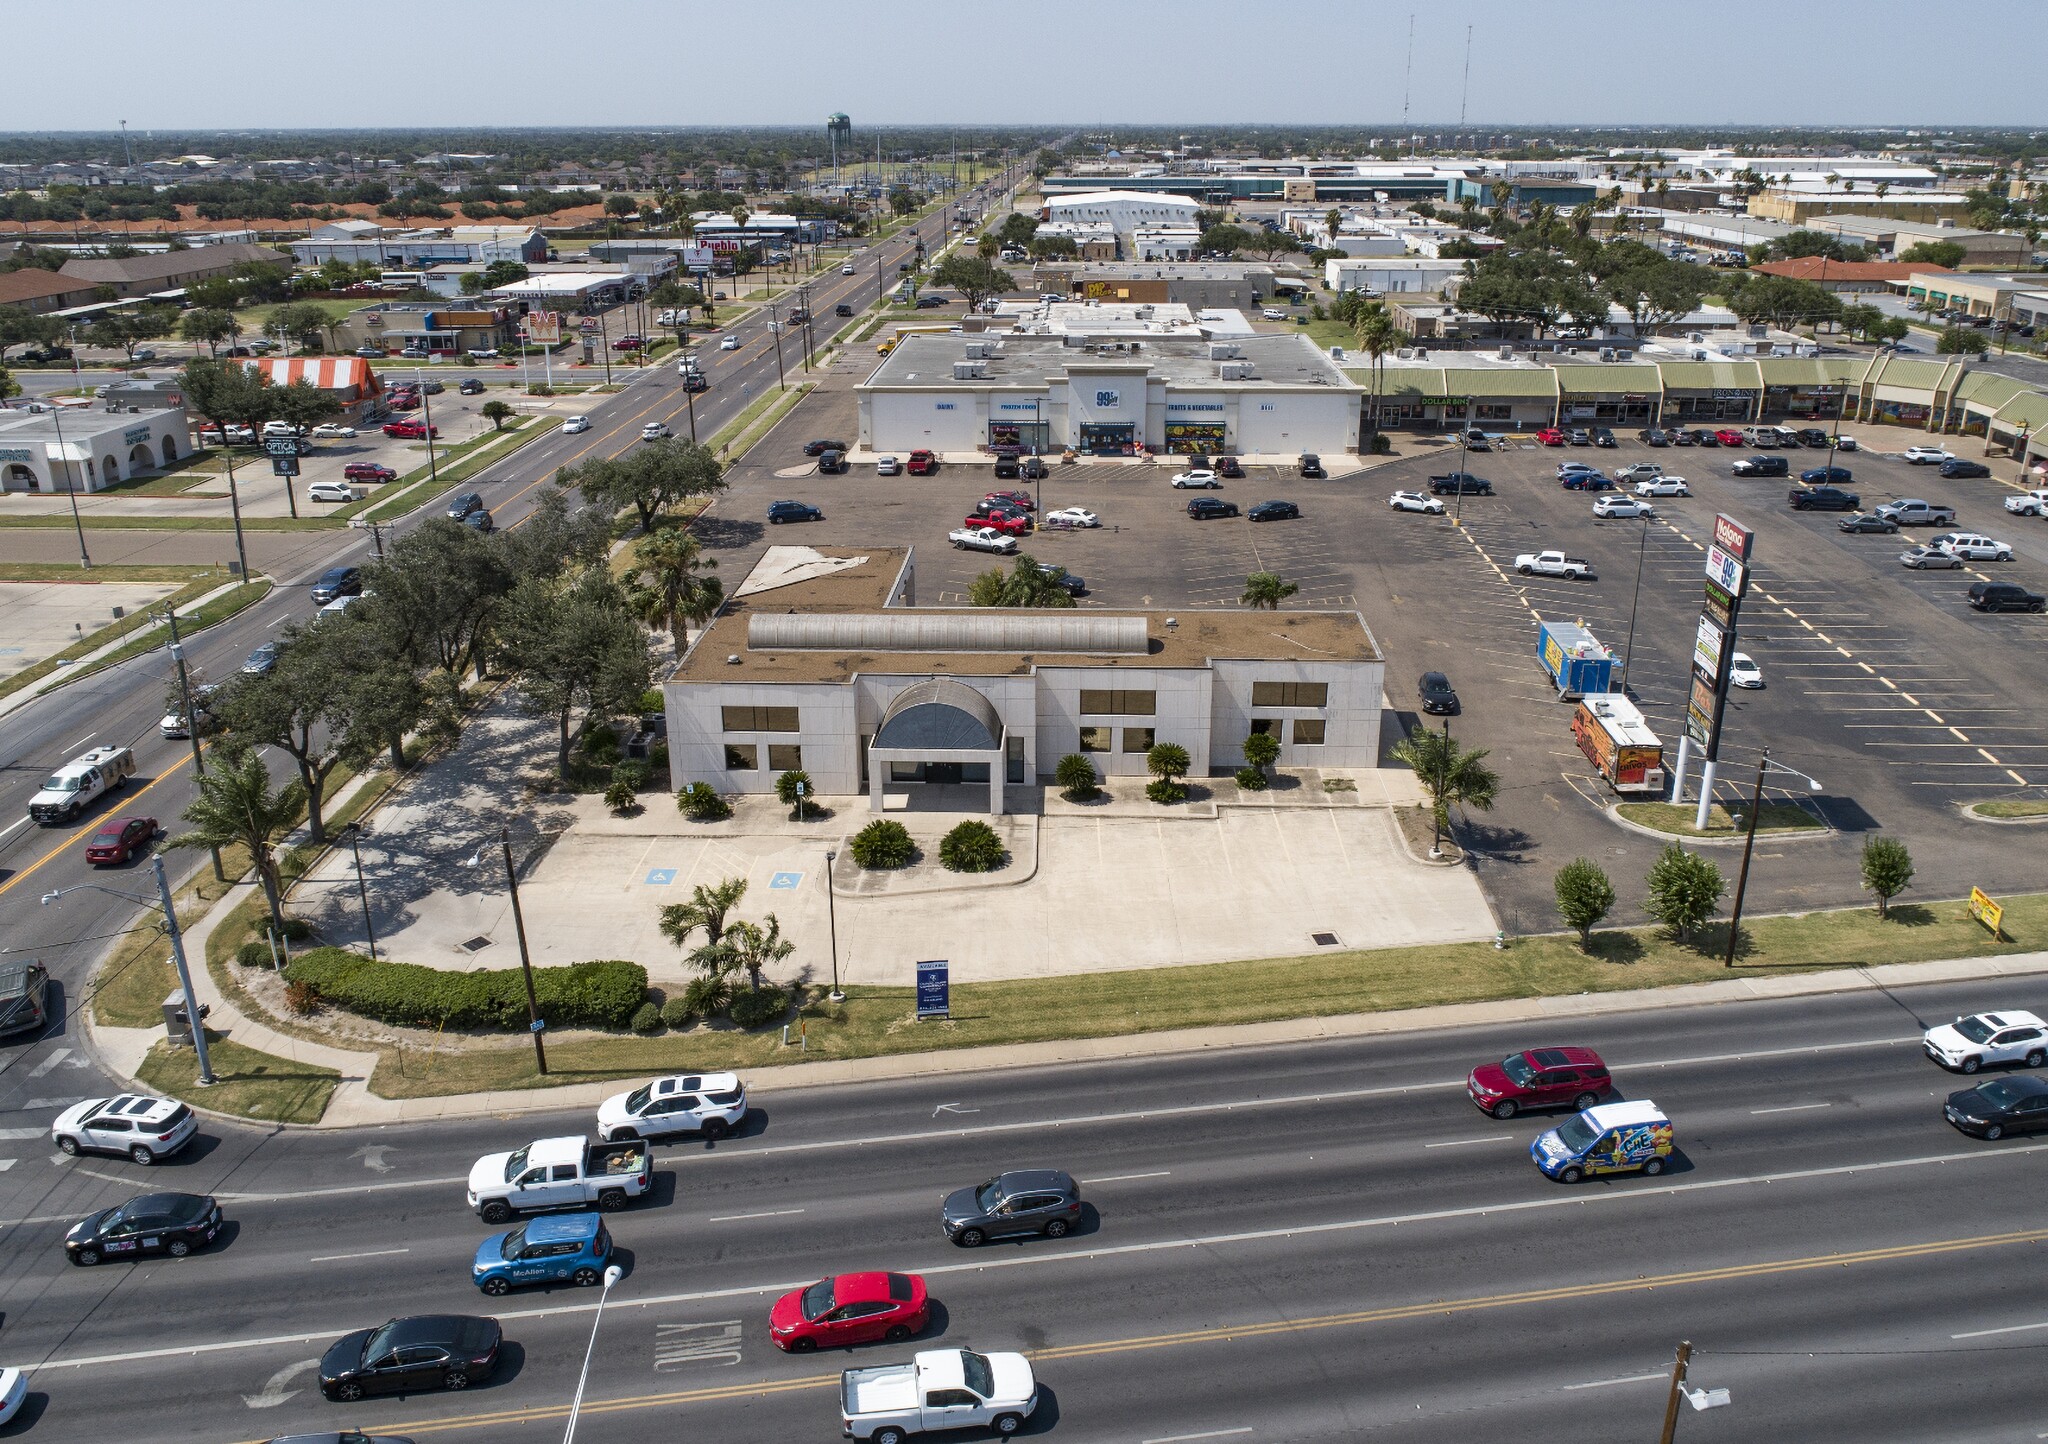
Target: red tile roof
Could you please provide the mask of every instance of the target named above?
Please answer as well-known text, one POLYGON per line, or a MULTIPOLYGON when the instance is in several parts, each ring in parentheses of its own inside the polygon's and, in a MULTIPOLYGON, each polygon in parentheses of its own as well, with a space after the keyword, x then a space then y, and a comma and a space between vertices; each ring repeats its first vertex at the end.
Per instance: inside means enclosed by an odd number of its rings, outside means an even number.
POLYGON ((1915 273, 1946 273, 1946 268, 1925 264, 1840 261, 1817 257, 1801 257, 1793 259, 1763 263, 1750 268, 1753 272, 1805 281, 1863 281, 1904 282, 1915 273))

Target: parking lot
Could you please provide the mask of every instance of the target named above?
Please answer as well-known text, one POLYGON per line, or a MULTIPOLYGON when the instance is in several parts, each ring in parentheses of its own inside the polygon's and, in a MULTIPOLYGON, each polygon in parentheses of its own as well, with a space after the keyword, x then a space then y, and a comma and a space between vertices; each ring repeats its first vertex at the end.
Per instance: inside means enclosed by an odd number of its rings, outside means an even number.
MULTIPOLYGON (((1452 730, 1468 745, 1488 747, 1504 784, 1496 806, 1468 829, 1481 880, 1510 931, 1555 927, 1551 875, 1575 854, 1595 858, 1613 874, 1629 918, 1659 841, 1618 827, 1604 811, 1616 799, 1572 743, 1569 716, 1536 662, 1540 620, 1582 621, 1627 661, 1626 684, 1675 761, 1711 519, 1722 510, 1756 531, 1754 573, 1738 645, 1761 665, 1766 687, 1730 697, 1722 753, 1722 800, 1747 794, 1760 748, 1822 780, 1820 793, 1766 791, 1814 809, 1835 831, 1760 843, 1750 883, 1751 906, 1783 910, 1857 903, 1861 842, 1875 829, 1906 840, 1917 862, 1916 892, 1931 896, 2038 886, 2042 833, 1963 819, 1963 804, 2048 787, 2048 616, 1972 612, 1964 594, 1981 577, 2048 589, 2048 521, 2005 514, 2006 480, 1952 480, 1895 458, 1920 432, 1862 427, 1869 448, 1840 456, 1865 507, 1914 495, 1956 507, 1957 526, 2012 543, 2016 559, 1950 571, 1906 571, 1896 558, 1921 535, 1843 535, 1835 513, 1790 511, 1787 479, 1734 479, 1728 468, 1745 450, 1548 448, 1520 441, 1468 461, 1498 492, 1464 498, 1458 520, 1389 511, 1386 496, 1455 466, 1456 451, 1395 462, 1357 478, 1309 481, 1265 467, 1215 493, 1173 491, 1171 465, 1056 465, 1035 488, 1043 509, 1082 504, 1101 516, 1102 530, 1033 534, 1023 549, 1087 579, 1081 606, 1234 606, 1247 572, 1272 569, 1301 588, 1288 606, 1357 607, 1388 656, 1388 692, 1405 725, 1414 726, 1414 678, 1426 669, 1446 671, 1464 701, 1452 730), (1689 480, 1692 498, 1656 498, 1653 520, 1594 520, 1592 496, 1558 486, 1555 464, 1572 457, 1612 468, 1648 459, 1689 480), (1297 502, 1303 517, 1256 526, 1239 517, 1196 523, 1183 510, 1190 495, 1297 502), (1556 546, 1595 563, 1596 579, 1576 582, 1515 574, 1516 554, 1556 546)), ((768 542, 916 546, 923 604, 960 604, 974 576, 1004 559, 950 548, 945 537, 995 482, 989 465, 948 465, 937 477, 817 476, 800 452, 806 439, 854 435, 850 377, 836 375, 753 453, 703 528, 727 575, 739 577, 768 542), (770 530, 759 521, 768 502, 783 497, 820 506, 825 522, 770 530)), ((1825 463, 1825 452, 1788 452, 1793 469, 1825 463)), ((1974 458, 1981 444, 1956 437, 1949 449, 1974 458)), ((1734 854, 1715 852, 1732 878, 1734 854)))

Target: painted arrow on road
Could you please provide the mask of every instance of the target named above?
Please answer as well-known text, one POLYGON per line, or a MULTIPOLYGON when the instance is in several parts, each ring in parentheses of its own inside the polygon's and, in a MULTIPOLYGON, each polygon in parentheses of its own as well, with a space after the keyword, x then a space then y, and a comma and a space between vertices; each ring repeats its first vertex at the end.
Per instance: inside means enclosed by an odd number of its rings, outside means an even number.
POLYGON ((387 1161, 387 1155, 395 1150, 388 1146, 376 1145, 359 1148, 350 1157, 362 1159, 365 1167, 380 1174, 387 1174, 392 1171, 394 1166, 387 1161))
POLYGON ((948 1103, 939 1105, 935 1108, 932 1116, 936 1118, 942 1113, 967 1114, 975 1114, 981 1110, 974 1108, 968 1108, 961 1105, 948 1103))
POLYGON ((302 1390, 284 1388, 293 1378, 304 1371, 318 1367, 320 1359, 306 1359, 280 1369, 270 1376, 260 1394, 253 1396, 242 1396, 244 1404, 251 1409, 268 1409, 283 1405, 302 1390))

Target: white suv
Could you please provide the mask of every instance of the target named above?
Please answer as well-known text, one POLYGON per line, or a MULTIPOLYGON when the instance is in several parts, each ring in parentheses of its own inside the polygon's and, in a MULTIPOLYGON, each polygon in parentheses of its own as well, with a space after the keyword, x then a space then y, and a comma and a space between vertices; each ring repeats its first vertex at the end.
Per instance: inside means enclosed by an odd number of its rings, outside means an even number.
POLYGON ((196 1133, 196 1118, 189 1107, 173 1100, 147 1095, 123 1095, 108 1099, 85 1100, 62 1112, 52 1124, 53 1144, 68 1156, 90 1151, 125 1156, 145 1167, 173 1154, 186 1145, 196 1133))
POLYGON ((598 1132, 607 1142, 661 1138, 683 1133, 696 1133, 713 1142, 726 1136, 745 1118, 748 1108, 744 1085, 735 1073, 666 1076, 636 1090, 606 1099, 598 1109, 598 1132))
POLYGON ((1911 464, 1938 464, 1951 458, 1951 454, 1941 447, 1917 445, 1906 448, 1902 454, 1904 460, 1911 464))
POLYGON ((324 480, 310 483, 307 488, 308 499, 313 501, 349 503, 360 499, 354 487, 345 481, 324 480))
POLYGON ((2048 1025, 2031 1012, 2013 1010, 1957 1018, 1954 1022, 1928 1029, 1922 1043, 1928 1056, 1944 1067, 1972 1075, 1985 1064, 2019 1062, 2038 1068, 2048 1061, 2048 1025))
POLYGON ((1933 538, 1929 545, 1964 559, 1974 561, 2011 561, 2013 556, 2011 547, 1981 534, 1952 531, 1933 538))

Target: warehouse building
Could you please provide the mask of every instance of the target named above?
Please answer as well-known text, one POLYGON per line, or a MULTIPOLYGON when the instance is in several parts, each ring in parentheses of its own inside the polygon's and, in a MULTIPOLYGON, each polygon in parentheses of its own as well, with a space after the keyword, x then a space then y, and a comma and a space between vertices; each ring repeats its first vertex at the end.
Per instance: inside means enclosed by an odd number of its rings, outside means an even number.
POLYGON ((1103 776, 1145 776, 1149 748, 1169 741, 1187 749, 1196 778, 1236 770, 1246 736, 1264 732, 1280 742, 1280 766, 1377 766, 1385 664, 1358 612, 1203 610, 1189 613, 918 608, 915 555, 907 549, 829 550, 773 546, 663 684, 672 788, 703 781, 726 793, 772 793, 778 773, 802 769, 821 796, 867 795, 875 812, 911 806, 913 790, 963 788, 931 800, 1009 812, 1020 789, 1046 785, 1067 754, 1084 754, 1103 776))
POLYGON ((291 256, 262 246, 246 244, 225 244, 214 246, 125 257, 81 257, 65 262, 58 273, 87 287, 112 286, 120 299, 159 295, 186 287, 197 281, 228 275, 241 266, 255 263, 289 268, 291 256))
POLYGON ((1978 267, 2025 266, 2030 262, 2032 246, 2025 235, 1976 230, 1949 224, 1938 224, 1859 214, 1820 217, 1812 222, 1811 229, 1875 249, 1882 255, 1894 258, 1921 243, 1945 243, 1962 247, 1964 266, 1978 267))
POLYGON ((1065 196, 1049 195, 1039 217, 1044 221, 1106 224, 1119 235, 1129 235, 1141 226, 1170 226, 1191 227, 1197 225, 1198 202, 1184 195, 1156 194, 1131 190, 1100 190, 1065 196))
POLYGON ((301 265, 318 265, 328 260, 422 269, 439 264, 508 260, 531 264, 547 260, 548 245, 542 232, 530 225, 462 225, 449 228, 389 229, 370 221, 349 219, 327 223, 315 229, 305 240, 291 242, 292 257, 301 265))
POLYGON ((1908 299, 1924 303, 1932 310, 1957 310, 1971 317, 1995 320, 2010 316, 2016 299, 2040 288, 2039 277, 2029 277, 2023 280, 2000 276, 1960 274, 1917 267, 1904 285, 1908 299))
POLYGON ((1076 451, 1100 455, 1225 451, 1252 455, 1339 454, 1357 449, 1361 389, 1307 338, 1292 334, 1262 334, 1221 341, 1179 335, 1098 340, 1083 330, 1061 335, 908 334, 871 376, 856 387, 861 446, 879 453, 925 448, 943 453, 1076 451))
POLYGON ((1195 310, 1252 308, 1277 292, 1279 276, 1272 266, 1235 262, 1200 262, 1180 264, 1105 263, 1048 261, 1034 266, 1030 285, 1038 292, 1106 302, 1179 303, 1195 310))

